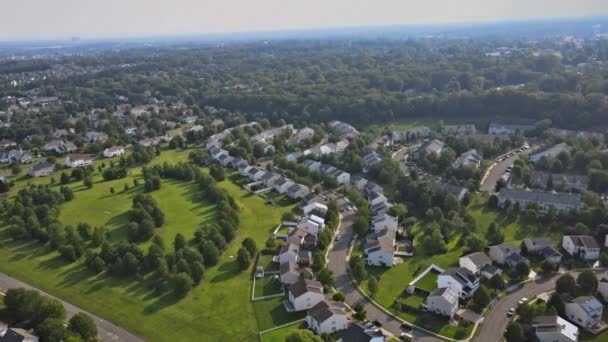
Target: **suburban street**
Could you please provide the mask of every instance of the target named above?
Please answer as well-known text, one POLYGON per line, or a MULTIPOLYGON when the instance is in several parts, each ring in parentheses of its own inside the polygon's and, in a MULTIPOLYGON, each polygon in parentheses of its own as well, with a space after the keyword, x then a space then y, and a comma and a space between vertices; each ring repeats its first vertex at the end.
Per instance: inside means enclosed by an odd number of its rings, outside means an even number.
POLYGON ((31 286, 4 273, 0 273, 0 290, 4 292, 9 289, 16 288, 22 288, 35 290, 44 295, 60 301, 64 306, 67 312, 68 318, 79 312, 83 312, 91 316, 94 320, 97 326, 99 339, 103 341, 113 341, 136 342, 143 342, 144 340, 134 335, 122 328, 91 313, 83 310, 63 300, 31 286))
POLYGON ((507 168, 513 164, 521 155, 526 155, 534 151, 538 146, 532 146, 529 150, 523 151, 525 152, 515 154, 500 162, 492 164, 493 166, 482 183, 480 187, 480 191, 485 192, 494 192, 495 190, 496 183, 505 172, 507 168))
POLYGON ((506 315, 508 310, 516 307, 520 299, 525 297, 531 299, 544 292, 550 291, 554 289, 556 280, 559 276, 555 276, 549 279, 544 279, 527 283, 522 287, 504 297, 494 305, 485 318, 474 341, 484 342, 489 341, 498 341, 502 339, 502 336, 510 320, 506 315))
MULTIPOLYGON (((356 304, 362 303, 365 307, 368 320, 372 321, 377 320, 383 323, 382 327, 393 334, 398 338, 402 331, 401 326, 401 322, 389 315, 372 304, 370 300, 363 296, 356 288, 351 281, 347 271, 347 263, 346 259, 353 235, 353 222, 355 215, 353 211, 344 211, 341 224, 339 228, 341 236, 340 240, 335 242, 333 247, 329 254, 329 261, 328 266, 334 272, 335 280, 335 288, 345 294, 346 302, 353 308, 356 304)), ((443 341, 422 331, 415 329, 413 332, 415 341, 428 342, 436 342, 443 341)))

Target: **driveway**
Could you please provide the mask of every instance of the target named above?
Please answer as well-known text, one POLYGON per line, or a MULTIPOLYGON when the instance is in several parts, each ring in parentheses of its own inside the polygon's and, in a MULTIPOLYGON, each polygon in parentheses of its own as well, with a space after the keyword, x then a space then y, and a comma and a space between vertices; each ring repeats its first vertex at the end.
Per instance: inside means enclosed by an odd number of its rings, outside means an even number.
MULTIPOLYGON (((352 283, 347 271, 347 263, 346 259, 353 235, 353 222, 355 215, 353 211, 344 211, 341 224, 339 228, 341 236, 340 241, 335 241, 334 245, 329 254, 329 258, 328 267, 334 272, 336 289, 344 293, 346 303, 353 307, 359 303, 363 304, 367 313, 367 319, 371 321, 377 320, 383 323, 382 327, 397 337, 404 331, 401 328, 401 322, 395 319, 378 308, 359 292, 352 283)), ((413 332, 415 341, 428 342, 437 342, 443 341, 422 331, 414 330, 413 332)))
POLYGON ((544 279, 527 283, 524 286, 505 296, 492 307, 490 312, 485 317, 475 341, 483 342, 492 341, 501 341, 505 330, 510 320, 506 315, 508 310, 516 307, 519 300, 524 297, 531 299, 544 292, 553 290, 555 286, 555 280, 559 277, 556 275, 549 279, 544 279))
POLYGON ((136 342, 143 342, 144 340, 130 333, 124 329, 93 314, 77 307, 45 292, 20 281, 3 273, 0 273, 0 290, 4 292, 9 289, 16 288, 23 288, 31 290, 35 290, 41 294, 59 301, 63 304, 67 312, 68 318, 79 312, 84 312, 93 318, 97 326, 99 339, 103 341, 113 341, 136 342))
POLYGON ((495 192, 495 187, 497 182, 500 178, 505 172, 507 168, 513 164, 519 157, 527 155, 536 149, 539 146, 532 146, 531 148, 521 153, 516 154, 513 156, 509 157, 501 162, 495 163, 491 167, 486 177, 483 181, 480 188, 484 192, 495 192))

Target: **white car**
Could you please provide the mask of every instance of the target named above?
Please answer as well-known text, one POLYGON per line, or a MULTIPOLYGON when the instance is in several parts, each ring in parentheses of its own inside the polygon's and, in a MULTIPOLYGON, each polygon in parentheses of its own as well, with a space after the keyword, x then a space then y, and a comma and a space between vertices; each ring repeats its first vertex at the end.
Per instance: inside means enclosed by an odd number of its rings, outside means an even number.
POLYGON ((521 305, 526 304, 528 302, 528 298, 524 297, 523 298, 519 300, 518 304, 521 305))

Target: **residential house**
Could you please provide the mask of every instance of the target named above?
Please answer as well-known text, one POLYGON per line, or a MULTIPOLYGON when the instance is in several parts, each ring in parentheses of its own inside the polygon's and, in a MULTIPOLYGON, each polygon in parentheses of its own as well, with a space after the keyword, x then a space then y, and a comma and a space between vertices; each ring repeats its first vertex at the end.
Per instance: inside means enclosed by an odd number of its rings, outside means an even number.
POLYGON ((159 144, 159 140, 156 138, 146 138, 139 141, 138 140, 138 144, 144 146, 144 147, 148 147, 155 146, 159 144))
POLYGON ((463 153, 453 162, 452 166, 457 169, 465 167, 475 168, 479 168, 482 160, 482 156, 477 150, 473 149, 463 153))
POLYGON ((320 231, 324 228, 325 224, 324 219, 313 214, 301 220, 298 224, 298 228, 304 230, 310 234, 317 235, 319 231, 320 231))
POLYGON ((352 138, 354 138, 358 136, 359 132, 352 126, 343 122, 342 122, 335 120, 330 122, 329 121, 329 126, 334 128, 338 130, 341 139, 352 138))
POLYGON ((402 131, 395 131, 391 132, 391 137, 394 142, 408 142, 422 139, 427 138, 430 134, 430 129, 425 126, 421 126, 402 131))
POLYGON ((587 189, 589 181, 587 176, 582 175, 560 174, 553 174, 541 171, 533 171, 530 176, 530 186, 533 187, 545 190, 554 189, 560 191, 584 192, 587 189))
POLYGON ((287 178, 282 177, 278 179, 275 183, 273 187, 276 192, 280 194, 285 194, 290 187, 295 184, 293 181, 287 178))
POLYGON ((357 324, 352 324, 345 330, 340 333, 337 342, 385 342, 385 338, 387 338, 383 333, 383 331, 374 326, 371 328, 365 326, 361 323, 355 323, 357 324))
POLYGON ((299 244, 293 243, 286 243, 281 246, 280 252, 279 250, 279 263, 282 264, 286 262, 292 262, 297 263, 297 258, 300 248, 299 244))
POLYGON ((553 243, 551 239, 547 237, 542 237, 540 238, 527 238, 523 240, 523 244, 528 254, 533 255, 537 255, 541 256, 544 260, 549 260, 557 264, 561 263, 562 255, 553 247, 553 243))
POLYGON ((588 296, 583 296, 566 300, 565 303, 565 317, 578 326, 586 329, 595 327, 600 323, 602 319, 603 306, 596 297, 588 296))
POLYGON ((0 150, 5 150, 17 146, 17 143, 11 140, 3 139, 1 139, 0 142, 0 150))
POLYGON ((124 154, 125 152, 125 148, 122 146, 114 146, 106 148, 103 152, 103 156, 107 158, 109 158, 119 156, 124 154))
POLYGON ((434 154, 438 156, 444 151, 445 147, 445 143, 439 140, 435 139, 426 142, 422 144, 420 148, 416 151, 415 156, 416 160, 419 156, 421 151, 425 151, 429 154, 434 154))
POLYGON ((388 230, 392 232, 396 232, 398 228, 398 217, 392 216, 385 212, 381 213, 376 215, 372 217, 371 224, 373 232, 378 233, 383 230, 388 230))
POLYGON ((371 206, 373 206, 379 203, 388 202, 388 199, 381 193, 372 193, 368 198, 368 204, 371 206))
POLYGON ((370 153, 369 153, 363 157, 363 162, 365 167, 368 168, 382 161, 382 157, 376 152, 374 151, 370 153))
POLYGON ((39 338, 28 331, 20 328, 10 328, 5 322, 0 322, 0 342, 38 342, 39 338))
POLYGON ((525 125, 503 124, 499 124, 494 122, 489 125, 488 133, 492 135, 513 134, 519 133, 524 134, 534 129, 534 126, 530 125, 525 125))
POLYGON ((28 174, 32 177, 36 177, 47 176, 55 172, 55 164, 46 162, 47 161, 43 161, 33 165, 32 168, 29 169, 28 174))
POLYGON ((266 187, 273 187, 276 181, 282 178, 280 174, 273 172, 268 171, 261 178, 261 180, 262 184, 266 187))
POLYGON ((367 242, 364 249, 365 259, 368 265, 374 266, 378 266, 391 267, 394 265, 394 240, 392 241, 389 239, 379 239, 367 242))
POLYGON ((309 140, 313 138, 315 131, 311 128, 306 127, 301 129, 293 136, 293 137, 287 140, 286 145, 289 146, 293 146, 299 144, 305 140, 309 139, 309 140))
POLYGON ((535 334, 539 342, 578 342, 579 332, 578 327, 564 319, 556 315, 552 316, 538 316, 534 318, 531 325, 534 329, 535 334))
POLYGON ((472 296, 474 292, 478 289, 480 285, 479 278, 468 269, 461 267, 453 267, 447 269, 438 275, 437 284, 437 288, 450 288, 456 292, 460 298, 468 298, 472 296))
POLYGON ((282 284, 288 285, 292 285, 299 281, 303 277, 308 278, 312 278, 313 274, 311 270, 307 268, 299 267, 296 262, 292 261, 288 261, 280 264, 279 268, 280 272, 280 280, 282 284))
POLYGON ((303 211, 305 216, 309 216, 312 212, 317 212, 324 215, 327 211, 328 210, 328 206, 322 203, 314 202, 311 203, 306 205, 302 208, 303 211))
POLYGON ((288 304, 286 304, 290 311, 301 311, 313 308, 315 305, 324 300, 323 290, 323 286, 319 281, 307 279, 301 279, 289 287, 288 295, 288 304))
POLYGON ((426 306, 427 310, 431 312, 439 315, 446 316, 451 318, 456 312, 458 308, 459 302, 459 294, 449 287, 443 288, 438 288, 433 291, 429 295, 426 300, 426 306))
POLYGON ((530 156, 530 160, 534 163, 538 162, 538 161, 544 157, 551 159, 557 157, 561 152, 565 152, 569 153, 571 151, 572 147, 565 143, 560 143, 545 149, 530 156))
POLYGON ((468 189, 464 188, 464 187, 447 183, 437 182, 432 181, 430 184, 431 189, 437 191, 444 191, 450 193, 456 197, 459 201, 462 201, 465 197, 468 192, 468 189))
POLYGON ((310 193, 310 189, 307 187, 303 185, 297 184, 293 184, 287 191, 287 196, 294 200, 297 199, 303 198, 305 196, 309 193, 310 193))
POLYGON ((352 177, 351 178, 350 184, 349 186, 359 191, 359 192, 363 192, 364 188, 368 181, 367 179, 360 176, 354 176, 352 177))
POLYGON ((467 269, 474 274, 479 275, 482 269, 487 265, 492 265, 492 260, 483 252, 476 252, 469 254, 459 258, 459 266, 467 269))
POLYGON ((65 166, 72 168, 76 167, 80 167, 92 165, 93 161, 93 160, 89 155, 79 154, 74 154, 67 157, 66 157, 64 162, 65 166))
POLYGON ((309 169, 309 171, 313 172, 317 171, 317 173, 320 169, 322 164, 320 162, 308 159, 301 163, 309 169))
POLYGON ((246 177, 247 177, 249 172, 252 168, 253 167, 247 164, 242 164, 238 167, 238 171, 241 176, 246 177))
POLYGON ((90 131, 85 134, 84 139, 85 141, 90 143, 93 142, 99 142, 103 143, 107 141, 108 140, 108 136, 107 134, 102 132, 90 131))
POLYGON ((317 304, 307 312, 306 321, 309 327, 318 334, 330 334, 347 329, 349 324, 349 323, 344 304, 340 302, 329 301, 323 300, 317 304))
POLYGON ((521 210, 525 210, 529 203, 536 203, 540 211, 544 213, 548 211, 550 207, 554 207, 558 211, 577 210, 581 205, 581 196, 578 194, 570 194, 562 193, 544 192, 527 190, 515 189, 505 187, 500 190, 498 197, 499 201, 498 206, 502 208, 508 200, 511 204, 518 203, 521 210))
POLYGON ((225 167, 227 167, 231 166, 234 160, 234 157, 233 157, 228 154, 223 154, 225 155, 221 155, 218 160, 221 165, 225 167))
POLYGON ((442 133, 447 135, 450 134, 454 134, 458 136, 469 135, 473 135, 477 133, 475 125, 471 124, 464 124, 462 125, 445 125, 442 131, 442 133))
POLYGON ((27 164, 33 162, 32 156, 29 152, 21 150, 14 149, 7 152, 0 154, 0 162, 4 163, 15 164, 27 164))
POLYGON ((593 236, 571 235, 564 235, 562 241, 562 246, 571 256, 576 257, 582 260, 587 261, 594 261, 598 260, 600 252, 600 247, 596 240, 593 236))
POLYGON ((46 152, 54 152, 59 154, 68 153, 72 152, 77 150, 77 149, 76 145, 68 141, 58 140, 54 140, 47 143, 43 146, 43 150, 46 152))
POLYGON ((257 182, 261 181, 261 179, 266 172, 258 169, 254 167, 253 167, 249 170, 248 174, 248 178, 252 181, 255 182, 257 182))
POLYGON ((512 243, 505 243, 489 247, 489 255, 490 259, 498 264, 507 266, 512 267, 516 266, 516 264, 522 261, 526 262, 525 258, 522 257, 520 253, 520 249, 512 243))
POLYGON ((297 162, 299 158, 303 157, 305 153, 298 151, 297 152, 293 152, 286 155, 285 159, 288 161, 290 161, 297 162))

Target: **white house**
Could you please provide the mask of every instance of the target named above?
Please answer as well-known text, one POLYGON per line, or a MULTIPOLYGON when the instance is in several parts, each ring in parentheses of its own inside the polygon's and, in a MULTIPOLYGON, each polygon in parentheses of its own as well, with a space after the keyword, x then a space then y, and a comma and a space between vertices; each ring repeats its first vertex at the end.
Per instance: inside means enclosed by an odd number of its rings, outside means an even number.
POLYGON ((286 285, 290 285, 294 284, 300 280, 302 276, 302 274, 307 277, 312 277, 313 275, 311 270, 307 268, 302 268, 298 266, 295 262, 290 261, 285 263, 280 264, 280 279, 281 283, 286 285))
POLYGON ((33 335, 28 331, 24 329, 18 328, 10 328, 9 325, 3 322, 0 322, 0 341, 4 341, 11 342, 15 341, 24 342, 39 342, 39 337, 33 335))
POLYGON ((51 174, 54 173, 55 169, 55 164, 49 163, 45 161, 43 161, 35 164, 28 170, 28 174, 32 177, 37 177, 46 176, 51 174))
POLYGON ((576 257, 585 261, 593 261, 598 260, 600 252, 600 247, 594 237, 590 236, 584 236, 564 235, 562 242, 562 247, 572 256, 576 257))
POLYGON ((473 273, 479 275, 482 269, 487 265, 491 265, 492 263, 491 259, 483 252, 475 252, 459 258, 459 266, 467 269, 473 273))
POLYGON ((319 281, 307 279, 301 279, 294 284, 290 286, 288 293, 288 302, 286 305, 289 311, 300 311, 313 308, 316 304, 324 300, 323 290, 323 286, 319 281))
POLYGON ((305 218, 298 223, 298 228, 303 230, 309 233, 310 234, 317 235, 319 231, 323 229, 325 225, 324 220, 324 219, 313 214, 305 218))
POLYGON ((366 261, 368 265, 374 266, 378 266, 391 267, 394 265, 394 246, 393 242, 387 239, 381 239, 372 241, 366 244, 364 251, 366 257, 366 261))
POLYGON ((608 277, 605 275, 600 275, 602 276, 598 276, 598 291, 602 296, 605 302, 608 301, 608 277))
POLYGON ((285 178, 279 178, 275 183, 273 187, 276 192, 280 194, 285 194, 290 187, 295 184, 294 182, 289 179, 285 178))
POLYGON ((579 331, 577 327, 571 323, 560 317, 555 315, 556 316, 541 316, 535 317, 532 323, 536 336, 540 342, 578 342, 579 331))
POLYGON ((565 211, 574 209, 578 209, 581 205, 581 198, 580 194, 560 193, 539 191, 535 191, 519 189, 514 189, 503 187, 498 194, 499 201, 498 206, 503 208, 508 200, 511 204, 518 203, 521 210, 526 209, 527 205, 531 203, 537 204, 540 211, 543 212, 547 212, 550 207, 554 207, 557 211, 565 211))
POLYGON ((500 265, 514 266, 521 261, 524 261, 520 254, 520 249, 512 243, 505 243, 489 247, 489 255, 490 259, 500 265))
POLYGON ((582 328, 592 328, 602 321, 602 316, 603 306, 595 297, 589 296, 581 296, 568 301, 565 304, 565 316, 572 322, 582 328))
POLYGON ((458 308, 459 302, 459 295, 455 291, 450 288, 446 287, 447 288, 438 288, 433 291, 429 295, 426 300, 426 307, 429 311, 434 313, 440 315, 451 317, 454 315, 458 308))
POLYGON ((476 150, 472 149, 461 154, 453 163, 453 168, 459 168, 468 167, 479 168, 480 164, 481 164, 482 158, 481 154, 476 150))
POLYGON ((123 146, 111 146, 113 147, 106 148, 103 152, 103 156, 107 158, 115 157, 116 156, 123 155, 125 152, 125 150, 123 146))
POLYGON ((328 206, 324 204, 316 202, 312 202, 302 208, 303 211, 305 216, 308 216, 312 211, 316 211, 321 213, 324 214, 328 211, 328 206))
POLYGON ((299 244, 291 243, 285 243, 281 248, 279 252, 279 263, 282 264, 288 262, 292 262, 297 263, 297 257, 300 249, 299 244))
POLYGON ((307 312, 306 321, 311 329, 318 334, 328 334, 347 329, 349 324, 344 305, 343 303, 324 300, 320 302, 307 312))
POLYGON ((302 198, 308 194, 309 192, 310 194, 310 189, 306 186, 298 184, 295 184, 288 188, 287 195, 289 197, 292 199, 298 199, 302 198))
POLYGON ((64 162, 65 166, 72 168, 77 167, 81 167, 85 166, 92 165, 93 161, 93 159, 89 156, 87 155, 75 154, 67 157, 66 158, 64 162))
POLYGON ((468 269, 460 267, 452 267, 439 274, 437 281, 437 288, 443 288, 448 287, 455 291, 461 298, 468 298, 472 296, 474 292, 478 289, 480 285, 479 278, 468 269))

